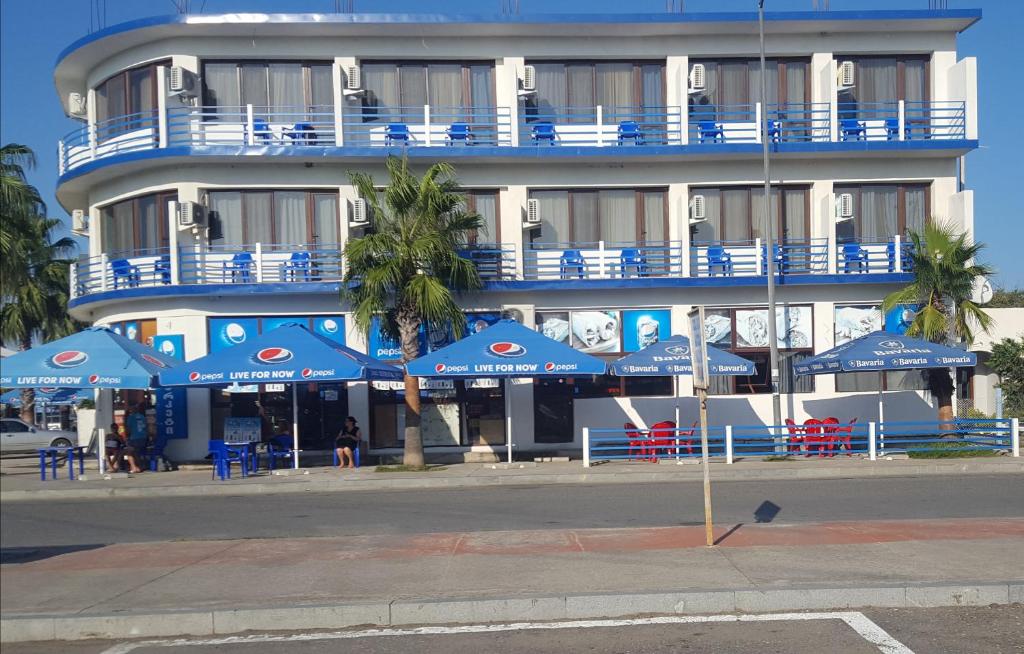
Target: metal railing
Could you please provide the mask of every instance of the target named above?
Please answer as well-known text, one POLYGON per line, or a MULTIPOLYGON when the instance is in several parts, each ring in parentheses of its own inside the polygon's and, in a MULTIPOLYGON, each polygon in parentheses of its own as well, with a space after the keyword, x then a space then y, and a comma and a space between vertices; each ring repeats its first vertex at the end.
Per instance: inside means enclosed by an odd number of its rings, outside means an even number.
POLYGON ((216 106, 182 107, 169 109, 167 116, 167 142, 172 146, 184 145, 199 146, 225 145, 246 146, 334 146, 336 142, 334 115, 332 107, 242 106, 216 106))
MULTIPOLYGON (((758 102, 753 104, 735 105, 694 105, 689 108, 689 143, 694 144, 744 143, 761 143, 762 104, 758 102)), ((831 112, 829 103, 786 103, 766 105, 769 141, 773 143, 785 143, 819 141, 829 141, 831 137, 831 112)))
POLYGON ((462 147, 483 146, 506 146, 512 143, 511 113, 507 107, 451 107, 424 105, 412 107, 363 107, 356 111, 346 110, 343 117, 344 144, 354 146, 462 147))
POLYGON ((519 145, 555 146, 560 145, 583 146, 627 146, 678 145, 682 143, 682 118, 679 106, 655 107, 597 107, 522 107, 520 116, 519 135, 519 145))
POLYGON ((887 241, 880 241, 873 239, 845 239, 836 244, 836 271, 840 274, 891 273, 912 272, 912 264, 913 244, 897 235, 887 241))
POLYGON ((958 419, 945 423, 914 421, 886 422, 878 424, 878 456, 894 453, 908 453, 919 452, 937 456, 947 452, 1005 451, 1019 457, 1019 422, 1015 419, 958 419))
POLYGON ((516 257, 515 245, 510 243, 477 243, 479 244, 468 245, 458 251, 459 256, 470 260, 476 268, 481 280, 488 281, 515 280, 516 272, 516 257))
POLYGON ((881 102, 837 102, 837 141, 905 141, 935 139, 946 140, 966 138, 966 103, 962 101, 899 101, 881 102))
POLYGON ((682 244, 676 241, 614 242, 599 241, 595 242, 533 243, 524 245, 523 275, 526 280, 636 278, 680 276, 682 271, 682 244))
MULTIPOLYGON (((768 246, 759 239, 727 241, 693 241, 690 250, 690 273, 691 277, 746 276, 767 275, 768 246)), ((828 239, 809 239, 801 242, 777 243, 773 248, 775 259, 775 274, 780 275, 825 273, 828 269, 828 239)))
MULTIPOLYGON (((653 426, 649 429, 635 428, 608 429, 584 428, 584 457, 585 465, 601 461, 627 461, 656 463, 660 460, 677 460, 702 457, 700 429, 694 426, 681 428, 653 426)), ((727 445, 725 427, 709 427, 708 439, 709 457, 726 457, 727 445)))
POLYGON ((156 110, 125 115, 98 122, 90 127, 84 127, 67 134, 59 143, 59 167, 62 172, 99 158, 130 152, 155 148, 159 143, 159 115, 156 110))

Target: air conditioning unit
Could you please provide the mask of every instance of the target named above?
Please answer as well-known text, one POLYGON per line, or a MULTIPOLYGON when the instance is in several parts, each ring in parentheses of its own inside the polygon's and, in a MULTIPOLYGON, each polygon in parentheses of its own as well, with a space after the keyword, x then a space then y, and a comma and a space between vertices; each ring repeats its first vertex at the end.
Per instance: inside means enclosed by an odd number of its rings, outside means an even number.
POLYGON ((852 219, 854 214, 853 207, 853 195, 849 193, 841 193, 836 196, 836 219, 839 221, 843 221, 852 219))
POLYGON ((518 93, 521 95, 528 95, 536 92, 536 70, 534 66, 530 65, 525 65, 523 69, 523 74, 521 80, 521 88, 518 93))
POLYGON ((362 198, 357 198, 352 200, 351 205, 351 212, 349 222, 349 227, 366 227, 369 223, 369 218, 366 200, 362 198))
POLYGON ((361 68, 355 65, 344 67, 343 71, 345 76, 345 81, 343 91, 343 96, 350 97, 362 95, 365 91, 362 85, 361 68))
POLYGON ((690 224, 696 224, 706 220, 706 198, 702 195, 698 194, 693 196, 690 201, 690 224))
POLYGON ((170 94, 185 98, 191 98, 196 96, 195 89, 197 85, 197 80, 196 76, 192 71, 180 66, 172 66, 169 70, 169 74, 168 87, 170 94))
POLYGON ((75 234, 85 236, 88 234, 88 219, 84 210, 78 209, 73 210, 71 215, 72 219, 72 227, 71 231, 75 234))
POLYGON ((206 209, 200 204, 192 202, 178 202, 176 211, 178 224, 179 228, 200 227, 205 227, 207 223, 207 218, 206 209))
POLYGON ((702 92, 706 89, 705 77, 706 73, 706 69, 704 64, 698 63, 692 66, 688 77, 689 83, 689 93, 702 92))
POLYGON ((855 66, 853 61, 844 61, 839 64, 837 72, 837 83, 840 88, 849 88, 855 86, 855 66))
POLYGON ((535 199, 528 199, 527 203, 526 226, 533 226, 541 224, 541 218, 539 204, 539 200, 535 199))
POLYGON ((73 92, 68 94, 67 109, 68 113, 72 116, 85 118, 87 115, 87 100, 85 95, 77 92, 73 92))

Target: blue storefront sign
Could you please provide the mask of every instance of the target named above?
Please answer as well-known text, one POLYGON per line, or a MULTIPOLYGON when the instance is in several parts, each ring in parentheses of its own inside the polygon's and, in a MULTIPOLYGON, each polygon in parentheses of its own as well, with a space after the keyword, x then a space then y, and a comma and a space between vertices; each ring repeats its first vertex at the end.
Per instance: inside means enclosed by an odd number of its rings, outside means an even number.
POLYGON ((905 335, 919 308, 917 305, 897 305, 884 314, 884 331, 892 334, 905 335))
MULTIPOLYGON (((156 424, 159 437, 170 439, 188 439, 187 400, 187 389, 179 387, 159 387, 155 390, 157 399, 156 404, 156 424)), ((179 334, 164 334, 153 336, 153 348, 168 356, 181 361, 185 361, 184 336, 179 334)))
POLYGON ((671 327, 671 310, 663 309, 661 310, 628 310, 622 311, 622 324, 623 352, 635 352, 667 338, 672 334, 671 327))
POLYGON ((266 333, 282 326, 286 324, 295 323, 308 327, 309 319, 304 316, 274 316, 272 317, 265 317, 261 318, 260 334, 266 333))
POLYGON ((344 317, 340 316, 321 316, 312 318, 312 328, 314 332, 331 340, 343 345, 345 344, 345 324, 344 317))
POLYGON ((209 318, 209 329, 210 352, 216 352, 235 345, 243 343, 248 339, 256 336, 259 332, 258 318, 209 318))

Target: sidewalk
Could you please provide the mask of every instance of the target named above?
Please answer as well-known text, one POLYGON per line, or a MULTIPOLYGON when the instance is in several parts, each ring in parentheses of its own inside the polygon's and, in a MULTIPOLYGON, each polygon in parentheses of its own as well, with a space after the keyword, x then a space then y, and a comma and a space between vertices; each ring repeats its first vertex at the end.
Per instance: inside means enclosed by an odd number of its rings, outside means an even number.
MULTIPOLYGON (((696 481, 702 479, 701 465, 694 460, 680 465, 672 460, 657 463, 637 462, 617 462, 584 468, 581 461, 514 464, 513 468, 505 468, 500 464, 450 464, 431 471, 406 473, 378 472, 371 466, 353 470, 338 470, 331 467, 313 467, 296 474, 275 477, 263 471, 244 480, 237 475, 225 482, 211 480, 211 470, 205 467, 166 473, 144 473, 127 478, 107 479, 98 478, 95 461, 87 462, 85 480, 68 481, 65 468, 60 471, 61 480, 41 482, 37 465, 32 459, 3 460, 0 464, 0 491, 3 501, 157 497, 353 491, 358 490, 460 488, 485 486, 664 482, 671 481, 696 481)), ((730 465, 716 460, 710 464, 712 480, 816 479, 859 477, 985 474, 1024 474, 1024 458, 1003 456, 990 458, 869 460, 855 457, 818 458, 769 461, 759 459, 741 459, 730 465)))
POLYGON ((609 617, 649 613, 699 613, 876 607, 979 605, 1024 602, 1024 574, 1018 554, 1024 550, 1024 519, 960 519, 778 525, 729 525, 716 529, 719 547, 705 548, 702 527, 455 533, 226 541, 191 541, 111 545, 71 552, 26 551, 25 562, 0 566, 0 604, 3 641, 225 634, 251 630, 334 629, 362 624, 389 625, 609 617))

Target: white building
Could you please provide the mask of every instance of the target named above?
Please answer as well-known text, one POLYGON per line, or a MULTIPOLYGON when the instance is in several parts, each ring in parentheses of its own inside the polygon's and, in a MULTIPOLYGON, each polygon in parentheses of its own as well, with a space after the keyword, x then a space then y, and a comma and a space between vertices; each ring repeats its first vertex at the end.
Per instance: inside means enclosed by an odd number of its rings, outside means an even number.
MULTIPOLYGON (((348 171, 367 171, 384 183, 384 155, 407 153, 414 166, 453 161, 471 205, 487 222, 465 253, 478 262, 488 287, 463 301, 473 320, 492 320, 504 311, 590 352, 613 358, 656 334, 683 333, 685 313, 695 304, 708 306, 708 332, 719 344, 757 363, 756 378, 716 381, 710 420, 746 424, 771 421, 765 327, 766 282, 759 119, 768 112, 777 250, 784 415, 800 420, 817 414, 874 419, 877 375, 793 379, 789 363, 882 324, 876 308, 884 295, 908 281, 905 232, 941 218, 973 231, 973 198, 960 177, 962 156, 978 146, 975 60, 957 57, 956 36, 981 18, 978 10, 769 13, 767 20, 768 106, 761 106, 755 14, 678 14, 482 17, 431 15, 210 15, 147 19, 108 28, 72 44, 60 57, 54 79, 66 112, 83 122, 60 142, 59 200, 88 234, 90 250, 74 268, 72 314, 83 321, 119 327, 142 341, 156 335, 189 360, 286 319, 298 319, 351 345, 387 359, 389 344, 363 339, 339 302, 342 247, 365 229, 348 171)), ((581 427, 618 427, 627 421, 645 425, 672 418, 672 380, 603 378, 513 385, 514 440, 525 451, 579 450, 581 427)), ((393 389, 319 384, 302 389, 303 448, 329 444, 346 414, 360 418, 373 452, 398 452, 402 401, 393 389)), ((428 453, 488 452, 505 442, 503 389, 482 385, 424 389, 428 453)), ((171 452, 178 459, 205 456, 207 438, 221 434, 224 417, 254 412, 254 394, 189 389, 171 452)), ((906 391, 888 403, 887 419, 933 416, 918 375, 889 375, 887 387, 906 391)), ((289 395, 264 385, 259 398, 273 419, 290 420, 289 395)), ((696 403, 684 382, 684 423, 695 420, 696 403)))

